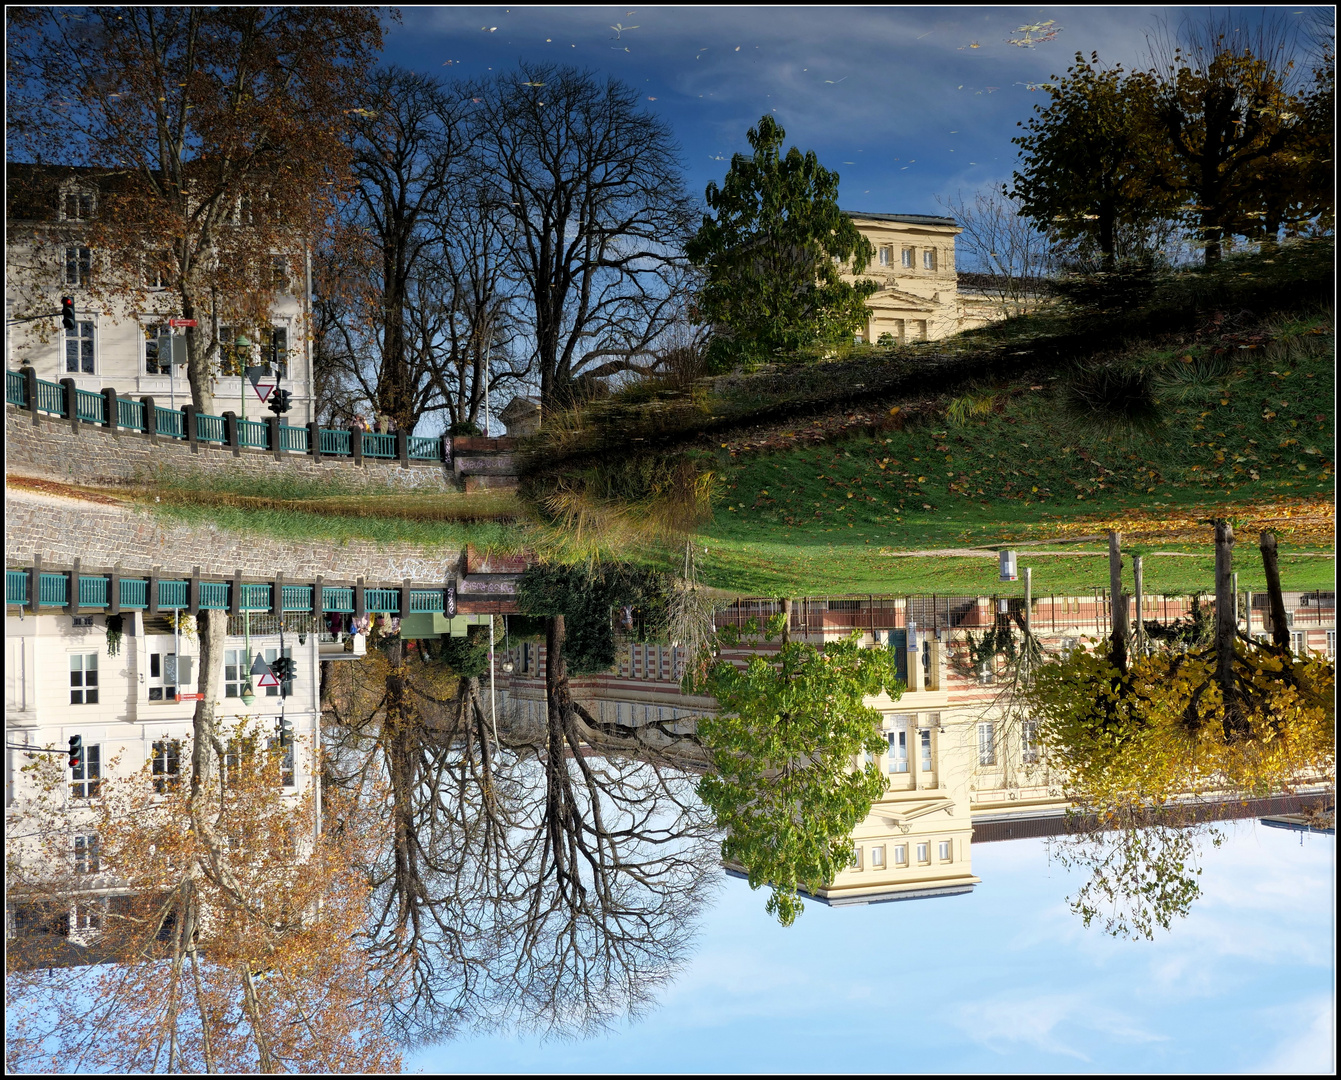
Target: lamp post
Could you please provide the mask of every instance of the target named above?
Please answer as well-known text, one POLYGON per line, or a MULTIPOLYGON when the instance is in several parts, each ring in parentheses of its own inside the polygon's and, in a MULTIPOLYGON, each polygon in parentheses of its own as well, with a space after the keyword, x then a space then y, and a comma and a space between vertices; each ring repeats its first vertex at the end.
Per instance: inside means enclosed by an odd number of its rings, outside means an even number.
POLYGON ((235 356, 244 355, 245 359, 239 364, 240 370, 240 382, 241 416, 242 421, 246 422, 246 404, 245 389, 247 378, 247 369, 249 365, 251 342, 245 333, 239 332, 234 341, 235 349, 235 356), (238 353, 239 349, 245 352, 238 353))
POLYGON ((242 592, 240 599, 244 616, 244 653, 245 661, 248 665, 245 682, 240 696, 244 706, 249 707, 253 704, 255 697, 251 676, 251 660, 249 630, 249 607, 246 602, 245 585, 239 585, 242 592))

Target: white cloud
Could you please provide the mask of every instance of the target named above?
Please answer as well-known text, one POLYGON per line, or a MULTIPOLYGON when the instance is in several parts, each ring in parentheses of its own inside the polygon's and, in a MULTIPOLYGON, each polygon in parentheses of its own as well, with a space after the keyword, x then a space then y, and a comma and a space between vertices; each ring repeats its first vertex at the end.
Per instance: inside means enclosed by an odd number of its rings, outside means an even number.
POLYGON ((1245 1071, 1270 1074, 1333 1074, 1336 1068, 1335 1043, 1335 997, 1319 997, 1281 1008, 1271 1010, 1276 1027, 1285 1029, 1281 1039, 1263 1063, 1245 1071))
POLYGON ((965 1004, 959 1010, 957 1024, 971 1039, 999 1053, 1024 1046, 1089 1062, 1091 1057, 1063 1038, 1063 1034, 1078 1034, 1079 1029, 1086 1029, 1130 1044, 1166 1041, 1168 1037, 1143 1030, 1130 1019, 1086 996, 1074 994, 1025 997, 1003 994, 993 999, 965 1004))

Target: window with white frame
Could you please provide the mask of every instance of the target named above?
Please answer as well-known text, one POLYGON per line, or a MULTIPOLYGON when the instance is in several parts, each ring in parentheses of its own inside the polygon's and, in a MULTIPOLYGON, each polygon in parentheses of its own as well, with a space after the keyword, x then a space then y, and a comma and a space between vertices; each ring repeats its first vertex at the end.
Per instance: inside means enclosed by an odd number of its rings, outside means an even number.
POLYGON ((177 701, 177 658, 175 653, 149 653, 148 701, 177 701))
POLYGON ((245 649, 226 649, 225 654, 225 670, 224 674, 225 698, 239 698, 246 682, 249 665, 247 659, 245 649))
POLYGON ((934 248, 923 249, 923 269, 933 271, 937 269, 937 254, 934 248))
POLYGON ((849 869, 854 870, 862 870, 862 850, 860 846, 854 846, 852 850, 852 855, 849 869))
POLYGON ((292 740, 282 747, 279 738, 273 737, 267 740, 267 747, 270 754, 278 758, 281 774, 282 786, 287 787, 295 787, 294 762, 294 749, 292 740))
POLYGON ((895 845, 893 853, 894 864, 898 866, 906 866, 908 861, 907 856, 907 844, 895 845))
POLYGON ((978 727, 978 766, 988 766, 995 765, 995 741, 994 722, 979 722, 978 727))
POLYGON ((1326 631, 1326 647, 1327 659, 1335 661, 1335 656, 1336 632, 1334 629, 1326 631))
POLYGON ((893 248, 890 246, 881 246, 879 249, 879 265, 882 267, 887 267, 891 265, 893 261, 893 248))
POLYGON ((921 757, 921 771, 928 772, 932 770, 931 730, 927 727, 919 730, 919 737, 921 757))
POLYGON ((78 321, 74 331, 64 331, 65 373, 70 374, 95 374, 95 323, 87 321, 78 321))
POLYGON ((912 269, 914 265, 914 249, 910 247, 904 247, 902 250, 902 267, 908 269, 912 269))
POLYGON ((919 863, 930 863, 929 842, 923 842, 916 845, 917 853, 917 859, 919 863))
POLYGON ((68 221, 83 221, 90 220, 93 216, 95 203, 93 194, 89 192, 73 191, 66 191, 62 197, 62 219, 68 221))
POLYGON ((176 788, 180 782, 180 740, 156 740, 152 745, 152 774, 154 790, 160 795, 176 788))
POLYGON ((941 861, 949 861, 951 858, 951 841, 946 840, 939 842, 938 849, 938 856, 941 861))
POLYGON ((1035 720, 1025 720, 1022 725, 1021 744, 1021 756, 1023 764, 1036 764, 1039 760, 1040 755, 1039 742, 1039 722, 1035 720))
POLYGON ((80 873, 98 873, 100 868, 99 842, 97 835, 77 835, 74 841, 74 856, 75 872, 80 873))
POLYGON ((1306 648, 1306 634, 1302 631, 1290 631, 1290 644, 1291 652, 1296 656, 1301 657, 1305 654, 1306 648))
POLYGON ((871 852, 871 864, 873 869, 880 869, 884 868, 885 849, 882 845, 872 847, 871 852))
POLYGON ((889 746, 888 759, 888 770, 891 774, 908 773, 908 734, 910 717, 906 715, 896 715, 893 719, 894 729, 887 733, 889 746))
POLYGON ((69 655, 70 679, 70 704, 97 704, 99 699, 98 680, 98 652, 83 654, 73 654, 69 655))
POLYGON ((92 253, 90 248, 77 245, 72 245, 64 247, 63 273, 63 283, 68 286, 85 287, 90 283, 92 267, 92 253))
POLYGON ((171 349, 171 328, 165 323, 149 323, 143 325, 144 347, 144 373, 149 376, 166 376, 170 374, 171 349))
POLYGON ((97 798, 100 791, 100 744, 85 744, 82 749, 81 759, 79 764, 71 768, 71 794, 73 798, 97 798))

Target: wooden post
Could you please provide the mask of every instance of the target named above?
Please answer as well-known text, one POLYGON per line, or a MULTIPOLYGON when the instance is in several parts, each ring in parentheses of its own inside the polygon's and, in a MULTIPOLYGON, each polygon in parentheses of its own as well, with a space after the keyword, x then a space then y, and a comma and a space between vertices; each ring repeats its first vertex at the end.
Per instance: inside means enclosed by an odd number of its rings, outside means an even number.
POLYGON ((360 466, 363 464, 363 429, 357 425, 350 428, 351 436, 350 445, 354 464, 360 466))
POLYGON ((320 442, 320 424, 315 420, 308 423, 307 427, 309 435, 309 447, 310 453, 315 461, 320 461, 322 457, 320 442))
POLYGON ((366 614, 365 591, 365 580, 362 576, 356 579, 355 590, 355 619, 362 619, 366 614))
POLYGON ((1144 614, 1143 599, 1143 564, 1141 556, 1133 556, 1134 587, 1136 616, 1136 641, 1138 653, 1144 654, 1145 650, 1144 614))
POLYGON ((193 617, 198 616, 200 609, 201 590, 200 567, 194 566, 192 572, 189 586, 188 607, 188 613, 193 617))
POLYGON ((1289 630, 1286 618, 1278 566, 1276 534, 1269 531, 1262 531, 1260 539, 1260 547, 1267 583, 1269 616, 1271 625, 1272 643, 1279 648, 1288 650, 1290 643, 1289 630))
POLYGON ((411 579, 404 578, 399 594, 399 616, 403 621, 411 612, 410 598, 411 594, 411 579))
POLYGON ((29 603, 29 612, 35 615, 40 612, 40 588, 42 569, 42 561, 40 553, 34 553, 32 575, 30 586, 29 603))
POLYGON ((107 610, 108 615, 121 614, 121 565, 118 561, 112 569, 109 578, 109 602, 107 610))
POLYGON ((1215 638, 1217 658, 1217 678, 1223 690, 1232 684, 1233 647, 1236 625, 1234 602, 1232 568, 1232 549, 1235 542, 1232 528, 1227 521, 1220 519, 1215 522, 1215 559, 1216 597, 1215 638))
POLYGON ((69 585, 67 591, 67 599, 66 614, 73 616, 78 612, 80 607, 79 598, 79 584, 81 573, 81 560, 77 557, 73 562, 73 568, 69 575, 69 585))
POLYGON ((408 441, 409 435, 403 430, 396 431, 396 442, 398 459, 402 468, 408 468, 410 464, 408 441))
POLYGON ((189 403, 182 406, 184 432, 192 453, 199 453, 197 410, 194 404, 189 403))
POLYGON ((229 615, 236 616, 241 614, 242 591, 243 583, 241 569, 236 569, 234 575, 230 592, 229 615))
POLYGON ((1121 552, 1121 532, 1111 529, 1108 534, 1109 544, 1109 557, 1111 612, 1111 638, 1114 661, 1119 670, 1125 673, 1127 669, 1127 615, 1123 598, 1121 574, 1122 565, 1121 552))
POLYGON ((275 460, 280 460, 282 455, 280 429, 280 418, 277 414, 265 418, 269 448, 272 452, 275 460))
POLYGON ((144 412, 144 432, 151 442, 157 444, 157 422, 155 404, 152 396, 141 397, 141 402, 144 412))

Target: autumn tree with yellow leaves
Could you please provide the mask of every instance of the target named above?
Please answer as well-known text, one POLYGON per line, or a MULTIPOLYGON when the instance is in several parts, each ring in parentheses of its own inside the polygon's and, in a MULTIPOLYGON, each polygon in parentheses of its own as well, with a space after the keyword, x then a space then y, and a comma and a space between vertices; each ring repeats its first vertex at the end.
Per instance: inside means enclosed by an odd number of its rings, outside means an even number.
POLYGON ((327 807, 346 826, 337 834, 315 830, 313 795, 284 796, 279 761, 256 731, 243 725, 221 731, 222 752, 206 783, 172 786, 144 771, 107 779, 85 811, 65 808, 63 757, 49 755, 26 766, 39 794, 8 823, 7 877, 18 933, 6 955, 7 1068, 18 1071, 207 1072, 398 1072, 400 1057, 382 1030, 383 1015, 358 938, 366 917, 368 883, 359 870, 368 839, 356 806, 327 807), (71 859, 70 832, 73 826, 97 840, 77 847, 71 859))

